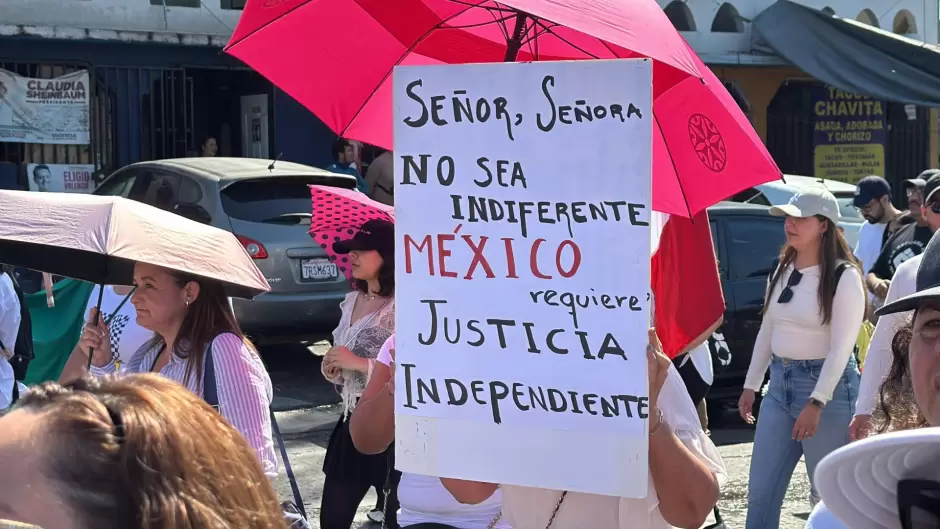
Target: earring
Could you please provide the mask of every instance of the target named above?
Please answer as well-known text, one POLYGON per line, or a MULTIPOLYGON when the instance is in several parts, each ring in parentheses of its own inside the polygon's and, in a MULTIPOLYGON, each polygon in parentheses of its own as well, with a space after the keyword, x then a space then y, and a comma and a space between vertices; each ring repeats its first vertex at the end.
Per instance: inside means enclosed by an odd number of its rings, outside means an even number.
POLYGON ((190 305, 190 300, 186 299, 188 300, 184 300, 186 301, 184 302, 187 307, 190 305))

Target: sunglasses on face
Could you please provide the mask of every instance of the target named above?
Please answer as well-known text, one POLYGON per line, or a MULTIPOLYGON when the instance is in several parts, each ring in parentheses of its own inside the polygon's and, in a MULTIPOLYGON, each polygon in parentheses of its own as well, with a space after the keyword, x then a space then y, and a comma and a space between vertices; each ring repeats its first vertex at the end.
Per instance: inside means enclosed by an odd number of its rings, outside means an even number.
POLYGON ((777 302, 782 304, 790 302, 793 297, 793 288, 800 284, 802 277, 802 273, 794 269, 789 277, 787 283, 778 298, 777 302))
POLYGON ((940 527, 940 482, 930 480, 914 479, 907 479, 898 481, 897 492, 898 510, 902 529, 914 529, 926 527, 940 527))

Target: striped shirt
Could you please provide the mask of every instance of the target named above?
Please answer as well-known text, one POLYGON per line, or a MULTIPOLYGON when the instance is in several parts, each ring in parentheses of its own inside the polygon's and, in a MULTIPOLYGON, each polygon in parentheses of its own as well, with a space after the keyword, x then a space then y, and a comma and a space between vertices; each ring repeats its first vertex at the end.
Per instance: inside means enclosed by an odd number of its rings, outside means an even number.
MULTIPOLYGON (((266 475, 272 478, 277 477, 278 465, 272 437, 269 409, 273 396, 273 387, 269 376, 259 356, 233 333, 223 333, 214 339, 209 348, 213 355, 213 359, 220 412, 236 430, 240 432, 257 452, 266 475)), ((168 363, 160 370, 160 374, 187 387, 195 394, 203 398, 203 380, 199 377, 192 376, 188 382, 184 382, 188 361, 174 354, 168 363)), ((150 371, 163 347, 162 342, 155 347, 149 349, 145 343, 122 368, 121 373, 145 373, 150 371)), ((114 361, 103 367, 91 366, 91 373, 97 377, 114 373, 116 367, 114 361)))

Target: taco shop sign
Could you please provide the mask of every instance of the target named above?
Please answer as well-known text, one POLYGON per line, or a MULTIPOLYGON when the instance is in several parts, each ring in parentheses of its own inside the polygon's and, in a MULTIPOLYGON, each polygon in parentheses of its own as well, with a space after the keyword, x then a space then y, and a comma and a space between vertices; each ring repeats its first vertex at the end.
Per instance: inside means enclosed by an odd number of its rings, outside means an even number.
POLYGON ((813 104, 814 124, 814 177, 838 180, 853 184, 863 177, 871 175, 885 176, 885 147, 886 137, 885 106, 883 102, 827 86, 820 86, 814 92, 813 104))

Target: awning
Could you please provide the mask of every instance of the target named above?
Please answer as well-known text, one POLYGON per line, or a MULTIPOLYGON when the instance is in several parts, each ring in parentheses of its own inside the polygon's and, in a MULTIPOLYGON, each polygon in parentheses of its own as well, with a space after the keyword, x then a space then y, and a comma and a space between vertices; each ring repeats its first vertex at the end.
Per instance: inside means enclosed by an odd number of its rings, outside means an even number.
POLYGON ((940 107, 940 50, 936 47, 852 20, 839 17, 786 0, 779 0, 753 19, 752 30, 777 54, 808 74, 833 87, 878 99, 936 107, 940 107))

